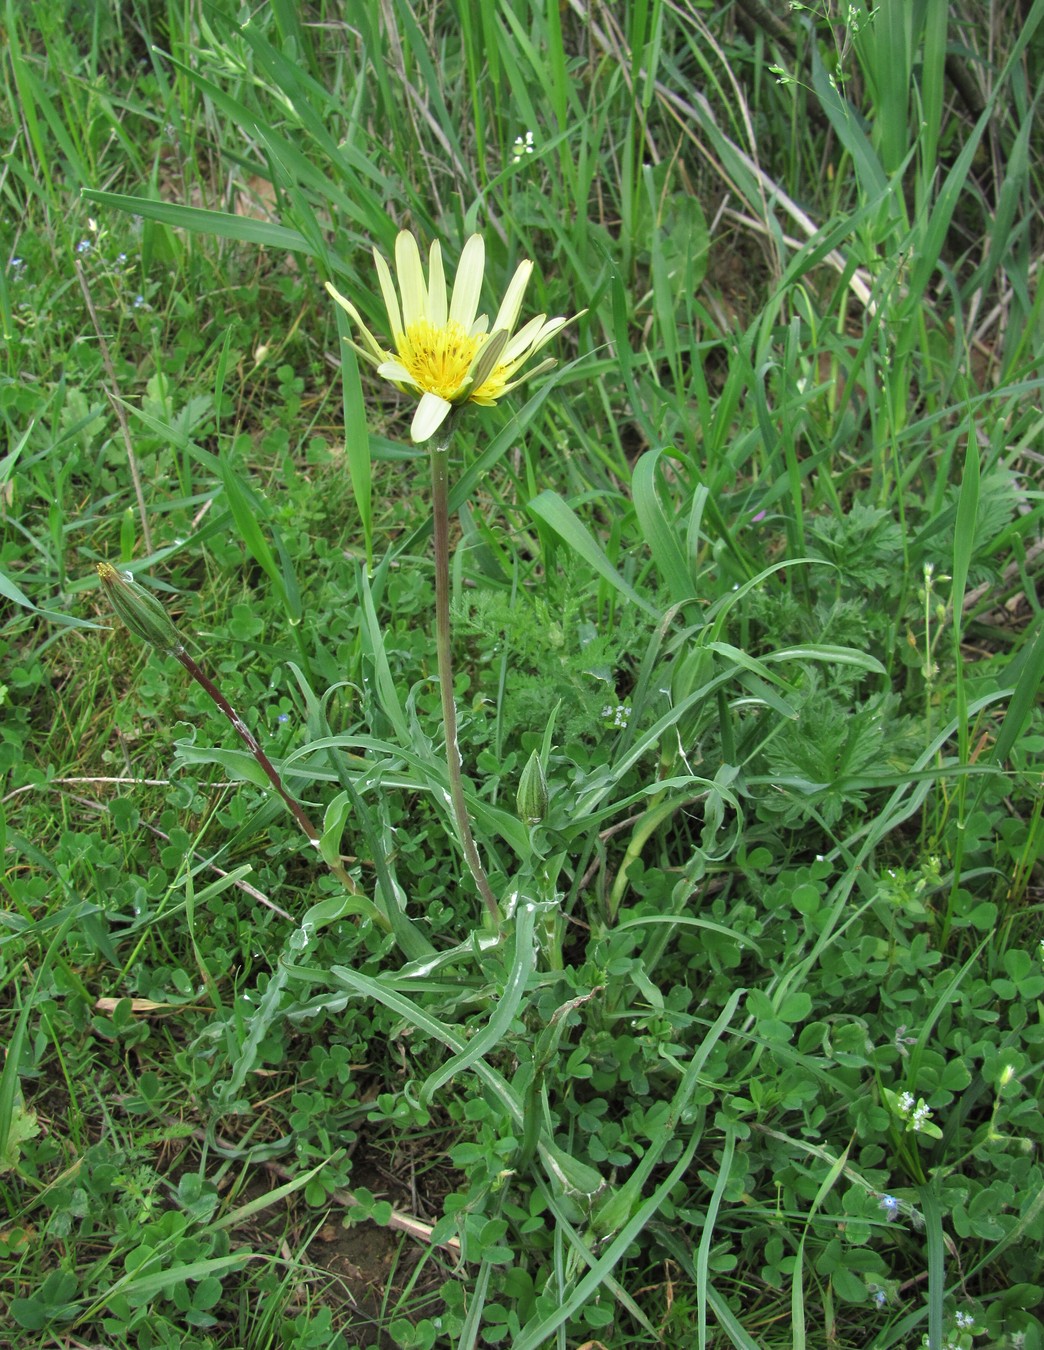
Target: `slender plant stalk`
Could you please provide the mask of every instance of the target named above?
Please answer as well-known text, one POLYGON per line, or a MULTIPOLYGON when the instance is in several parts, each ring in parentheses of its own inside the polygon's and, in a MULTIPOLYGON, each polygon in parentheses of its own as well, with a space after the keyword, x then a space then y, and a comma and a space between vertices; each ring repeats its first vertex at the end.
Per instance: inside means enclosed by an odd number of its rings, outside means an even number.
MULTIPOLYGON (((203 669, 188 653, 177 629, 159 600, 135 582, 129 574, 119 572, 106 562, 100 562, 97 567, 102 590, 116 614, 133 633, 165 656, 173 656, 208 695, 236 731, 310 842, 318 851, 321 847, 321 835, 299 802, 287 791, 277 770, 242 719, 203 669)), ((413 958, 428 954, 431 946, 414 931, 405 916, 392 908, 387 915, 361 892, 337 856, 332 859, 324 855, 324 861, 354 900, 353 909, 368 916, 386 932, 393 931, 408 954, 413 958)), ((394 891, 384 880, 379 863, 378 871, 389 906, 395 905, 394 891)), ((353 787, 346 784, 350 799, 358 810, 359 804, 353 787)))
POLYGON ((452 805, 466 860, 494 924, 500 926, 500 910, 474 842, 464 796, 453 686, 450 615, 448 464, 450 433, 447 429, 431 446, 433 524, 436 602, 436 637, 438 672, 441 694, 448 774, 452 805))
POLYGON ((74 262, 75 270, 96 335, 103 360, 109 378, 110 386, 106 392, 117 418, 126 449, 128 464, 138 505, 143 539, 146 555, 152 555, 152 541, 141 476, 133 446, 126 415, 120 397, 115 371, 105 337, 99 322, 86 276, 79 262, 74 262))
MULTIPOLYGON (((172 653, 192 678, 200 685, 228 720, 256 760, 312 845, 318 849, 321 836, 302 806, 287 791, 278 772, 252 733, 210 678, 194 659, 183 648, 172 653)), ((331 870, 350 894, 357 897, 362 894, 341 862, 327 862, 331 870)))

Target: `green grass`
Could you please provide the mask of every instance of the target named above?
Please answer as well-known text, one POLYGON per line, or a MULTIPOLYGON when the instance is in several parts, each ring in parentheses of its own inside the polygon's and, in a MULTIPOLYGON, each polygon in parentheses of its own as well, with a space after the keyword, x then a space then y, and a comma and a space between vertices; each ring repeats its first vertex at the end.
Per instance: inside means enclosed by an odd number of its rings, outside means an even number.
POLYGON ((0 604, 3 903, 0 920, 0 1345, 206 1348, 737 1347, 1044 1346, 1041 1079, 1044 620, 1041 613, 1040 130, 1044 0, 1000 33, 975 6, 796 7, 759 29, 741 4, 314 5, 98 7, 70 3, 37 16, 7 3, 0 60, 1 325, 0 604), (558 369, 456 427, 450 477, 453 652, 468 815, 506 924, 492 931, 449 810, 434 632, 429 460, 408 438, 413 405, 353 358, 328 279, 387 337, 370 248, 390 256, 401 227, 442 245, 450 273, 470 232, 486 238, 485 310, 525 257, 536 263, 523 314, 580 315, 553 343, 558 369), (96 583, 99 560, 130 571, 158 597, 322 835, 313 849, 212 701, 181 665, 114 628, 96 583), (522 824, 515 794, 535 751, 547 786, 543 819, 522 824))

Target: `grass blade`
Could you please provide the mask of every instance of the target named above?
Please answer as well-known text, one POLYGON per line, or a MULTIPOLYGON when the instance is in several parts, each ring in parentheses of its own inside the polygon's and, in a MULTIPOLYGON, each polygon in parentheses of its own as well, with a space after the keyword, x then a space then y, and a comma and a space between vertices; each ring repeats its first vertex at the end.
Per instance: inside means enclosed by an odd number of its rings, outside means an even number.
POLYGON ((169 226, 257 245, 313 256, 313 250, 302 233, 272 223, 212 210, 94 189, 84 189, 81 194, 84 200, 169 226))
POLYGON ((715 1223, 730 1175, 736 1142, 736 1126, 730 1123, 726 1128, 716 1183, 707 1206, 707 1213, 703 1225, 696 1260, 697 1333, 699 1350, 706 1350, 709 1276, 709 1264, 715 1223))
POLYGON ((528 503, 527 509, 532 515, 548 524, 591 568, 629 600, 647 613, 657 617, 658 610, 619 574, 606 556, 602 548, 572 508, 554 490, 546 489, 528 503))

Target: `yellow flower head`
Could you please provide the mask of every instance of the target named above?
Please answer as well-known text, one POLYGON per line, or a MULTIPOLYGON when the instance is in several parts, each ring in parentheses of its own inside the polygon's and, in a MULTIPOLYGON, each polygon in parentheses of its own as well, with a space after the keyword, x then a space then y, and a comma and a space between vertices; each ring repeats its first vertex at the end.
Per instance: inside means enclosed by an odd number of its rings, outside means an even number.
POLYGON ((480 235, 472 235, 464 246, 452 293, 448 299, 439 242, 432 242, 426 282, 417 240, 405 230, 397 236, 395 254, 398 294, 387 261, 375 248, 374 259, 395 350, 384 349, 368 329, 355 306, 328 283, 326 289, 348 314, 360 332, 362 344, 351 343, 358 353, 401 390, 420 398, 410 430, 414 442, 424 442, 434 435, 454 407, 467 401, 489 406, 529 378, 552 367, 556 361, 550 357, 516 378, 519 369, 570 321, 540 314, 515 331, 524 292, 534 264, 527 260, 517 267, 490 332, 487 315, 477 316, 484 269, 484 244, 480 235))

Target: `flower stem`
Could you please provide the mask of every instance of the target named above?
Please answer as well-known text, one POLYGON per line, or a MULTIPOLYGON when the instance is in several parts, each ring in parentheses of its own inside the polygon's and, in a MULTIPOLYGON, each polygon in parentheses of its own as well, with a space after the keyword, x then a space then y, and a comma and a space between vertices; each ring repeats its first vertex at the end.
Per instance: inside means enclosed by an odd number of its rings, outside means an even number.
MULTIPOLYGON (((173 653, 175 657, 192 678, 201 686, 228 720, 255 759, 313 847, 318 850, 320 841, 319 832, 301 805, 287 791, 278 772, 252 733, 207 674, 182 647, 173 653)), ((362 894, 341 862, 328 863, 331 870, 348 892, 355 897, 362 894)), ((374 911, 382 926, 387 928, 387 920, 374 906, 374 911)))
POLYGON ((464 796, 454 697, 451 646, 448 473, 448 455, 450 434, 448 429, 431 445, 432 497, 435 573, 436 642, 439 680, 441 695, 450 795, 466 861, 495 926, 500 927, 500 911, 474 842, 464 796))

